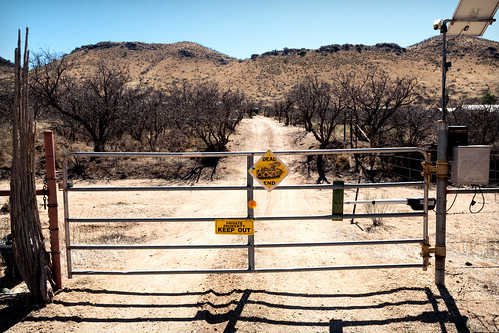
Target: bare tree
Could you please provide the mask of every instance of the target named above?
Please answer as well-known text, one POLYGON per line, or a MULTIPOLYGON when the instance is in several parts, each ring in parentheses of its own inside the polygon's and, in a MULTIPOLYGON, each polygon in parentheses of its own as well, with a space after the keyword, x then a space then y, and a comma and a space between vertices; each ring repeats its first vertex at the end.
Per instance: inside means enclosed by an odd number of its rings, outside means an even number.
POLYGON ((295 101, 300 113, 304 128, 308 132, 312 132, 312 119, 315 113, 320 109, 328 108, 331 88, 329 83, 320 80, 315 76, 312 77, 308 77, 294 87, 292 89, 288 95, 288 98, 295 101))
POLYGON ((468 107, 461 105, 452 112, 449 118, 453 120, 452 122, 457 125, 464 125, 468 127, 468 140, 470 144, 487 145, 497 145, 499 140, 499 112, 491 105, 482 105, 474 107, 468 107))
POLYGON ((150 151, 157 151, 161 148, 165 148, 168 150, 177 150, 182 147, 182 135, 175 123, 173 107, 168 95, 164 91, 160 90, 147 89, 145 90, 131 92, 128 96, 127 109, 125 117, 127 118, 126 124, 127 132, 136 140, 141 143, 145 143, 150 151))
POLYGON ((283 100, 277 101, 274 102, 273 106, 275 114, 275 115, 278 119, 279 122, 281 122, 283 117, 284 117, 284 122, 286 126, 290 125, 294 106, 295 106, 295 101, 291 94, 287 94, 289 95, 284 96, 283 100))
POLYGON ((30 73, 30 81, 31 95, 40 107, 51 107, 58 110, 64 109, 61 104, 68 92, 72 90, 72 86, 68 84, 69 72, 74 68, 76 63, 75 58, 58 54, 52 53, 43 49, 40 53, 35 53, 31 59, 31 65, 33 69, 30 73))
POLYGON ((241 103, 246 99, 243 93, 239 91, 233 91, 230 89, 220 91, 220 99, 219 101, 216 115, 217 119, 215 126, 216 130, 214 131, 215 135, 219 137, 218 143, 215 147, 216 151, 225 151, 230 137, 235 130, 237 126, 243 118, 245 113, 244 107, 241 103))
MULTIPOLYGON (((208 82, 195 84, 186 80, 169 88, 169 99, 174 113, 172 117, 177 128, 183 133, 184 137, 190 139, 195 138, 205 151, 216 152, 220 152, 225 151, 230 137, 245 114, 244 95, 238 91, 225 90, 221 90, 215 82, 208 82)), ((220 158, 204 158, 200 160, 202 165, 194 169, 187 175, 183 178, 189 178, 193 177, 197 182, 204 167, 212 167, 211 177, 213 177, 220 158)))
POLYGON ((357 72, 350 72, 348 73, 337 73, 333 78, 336 88, 340 91, 346 105, 345 106, 343 114, 344 134, 346 136, 347 121, 349 125, 350 148, 357 147, 357 135, 353 135, 359 132, 358 119, 358 112, 359 108, 358 103, 358 98, 355 97, 358 92, 356 85, 357 79, 357 72))
POLYGON ((47 53, 34 56, 31 88, 38 105, 55 114, 57 119, 62 118, 71 120, 67 124, 74 124, 81 127, 86 138, 94 144, 94 151, 104 151, 108 142, 124 133, 124 114, 126 107, 126 102, 130 99, 128 86, 130 79, 127 69, 114 67, 104 63, 97 64, 95 72, 87 75, 84 79, 78 80, 69 74, 74 65, 74 61, 67 56, 61 58, 47 53))
POLYGON ((12 111, 14 104, 14 81, 10 78, 0 78, 0 125, 11 121, 12 116, 12 111))
POLYGON ((131 98, 126 94, 132 92, 126 87, 130 80, 127 70, 116 68, 103 63, 99 63, 95 74, 89 77, 83 81, 82 86, 81 100, 82 104, 78 112, 67 114, 67 116, 79 121, 87 131, 91 138, 94 144, 94 151, 105 151, 106 143, 113 138, 119 138, 125 129, 123 125, 124 119, 123 115, 126 109, 126 101, 131 98))
POLYGON ((376 70, 368 73, 361 78, 357 77, 354 87, 354 92, 349 96, 354 100, 350 102, 358 111, 359 126, 363 129, 369 139, 370 147, 380 147, 383 143, 383 134, 387 133, 393 128, 389 121, 391 117, 403 107, 415 103, 419 98, 417 91, 418 81, 416 77, 398 77, 392 80, 386 71, 376 70))
MULTIPOLYGON (((289 99, 293 99, 298 107, 300 111, 305 129, 313 134, 315 138, 319 143, 319 149, 329 149, 334 139, 334 130, 339 123, 340 117, 347 105, 341 89, 315 77, 309 77, 300 83, 291 90, 289 99)), ((319 175, 317 182, 328 181, 325 175, 324 164, 324 157, 320 154, 317 158, 317 167, 319 175)))
MULTIPOLYGON (((166 97, 162 91, 148 91, 146 103, 142 102, 139 109, 146 123, 146 137, 149 148, 152 151, 157 151, 159 141, 172 126, 172 122, 170 116, 171 111, 167 102, 166 97)), ((172 146, 170 143, 169 148, 172 146)))
MULTIPOLYGON (((389 132, 388 143, 393 146, 420 147, 428 146, 435 141, 435 124, 438 117, 438 110, 432 105, 428 107, 421 105, 412 105, 401 108, 390 120, 391 126, 393 130, 389 132)), ((407 153, 403 155, 396 155, 380 159, 381 169, 392 172, 408 180, 415 180, 419 179, 422 169, 421 164, 420 155, 416 153, 407 153)))
POLYGON ((232 91, 229 89, 222 91, 215 82, 210 82, 197 84, 193 84, 187 81, 184 81, 179 85, 172 86, 169 90, 172 106, 175 110, 175 122, 179 128, 183 128, 183 133, 193 136, 202 142, 206 151, 225 151, 229 138, 244 115, 244 107, 242 103, 244 100, 244 95, 238 91, 232 91))
POLYGON ((432 134, 435 129, 435 121, 437 120, 438 110, 432 106, 425 108, 421 105, 411 105, 400 109, 390 120, 390 127, 393 129, 389 138, 390 145, 401 146, 418 147, 431 142, 432 134))
MULTIPOLYGON (((391 78, 387 72, 377 69, 363 74, 351 73, 338 76, 338 86, 343 91, 343 95, 347 100, 350 122, 350 132, 352 145, 354 133, 356 145, 359 138, 369 142, 370 147, 380 147, 386 144, 391 132, 396 128, 392 118, 404 107, 411 105, 419 100, 419 95, 417 91, 418 81, 417 77, 401 77, 391 78)), ((372 155, 364 157, 355 154, 356 168, 361 168, 364 174, 374 181, 376 156, 372 155)))
POLYGON ((12 110, 14 107, 14 80, 9 78, 0 78, 0 178, 9 173, 9 169, 7 166, 11 164, 10 159, 11 153, 8 148, 10 145, 10 140, 8 139, 11 135, 10 130, 10 126, 12 122, 12 110))

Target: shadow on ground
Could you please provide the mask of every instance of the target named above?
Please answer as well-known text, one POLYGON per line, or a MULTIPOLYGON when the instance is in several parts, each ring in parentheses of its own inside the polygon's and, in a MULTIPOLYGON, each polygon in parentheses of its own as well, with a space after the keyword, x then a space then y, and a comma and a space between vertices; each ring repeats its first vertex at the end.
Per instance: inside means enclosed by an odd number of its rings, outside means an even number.
MULTIPOLYGON (((417 322, 439 324, 442 332, 447 332, 446 324, 454 325, 458 332, 470 332, 466 324, 468 319, 461 314, 452 296, 445 287, 438 287, 440 295, 435 295, 429 287, 415 288, 398 288, 390 290, 356 294, 308 294, 245 289, 246 290, 235 289, 226 293, 221 293, 211 290, 197 292, 175 293, 155 293, 103 290, 81 289, 64 289, 58 293, 81 293, 123 296, 175 297, 175 303, 153 304, 135 304, 128 302, 117 304, 60 301, 55 299, 54 303, 67 307, 82 306, 101 308, 198 308, 197 313, 193 317, 137 318, 102 318, 79 316, 48 316, 25 317, 23 321, 42 322, 89 322, 93 323, 118 322, 132 323, 145 321, 170 322, 181 322, 204 321, 210 324, 217 324, 226 323, 224 332, 236 332, 236 325, 243 322, 262 323, 282 328, 289 327, 323 327, 330 332, 341 332, 349 328, 386 325, 392 323, 413 323, 417 322), (257 316, 244 316, 243 311, 246 305, 257 305, 262 307, 300 311, 310 310, 317 311, 380 309, 405 305, 428 305, 432 305, 433 311, 424 311, 419 314, 393 318, 386 317, 373 320, 352 320, 337 318, 332 318, 329 322, 319 321, 303 321, 275 320, 257 316), (280 304, 252 299, 252 297, 261 294, 281 297, 317 298, 359 298, 392 294, 401 293, 401 296, 397 302, 380 302, 376 304, 360 305, 308 306, 280 304), (224 303, 211 302, 207 301, 197 302, 178 303, 179 298, 193 296, 204 296, 214 299, 220 298, 224 303), (426 295, 418 300, 412 300, 402 294, 407 291, 420 292, 426 295), (445 306, 443 310, 439 310, 438 305, 439 300, 444 302, 445 306), (227 298, 232 299, 227 303, 227 298)), ((8 323, 4 323, 0 330, 4 330, 16 324, 22 318, 18 316, 8 323)), ((6 309, 0 311, 0 317, 6 318, 2 312, 9 311, 10 307, 16 307, 15 302, 6 309)))

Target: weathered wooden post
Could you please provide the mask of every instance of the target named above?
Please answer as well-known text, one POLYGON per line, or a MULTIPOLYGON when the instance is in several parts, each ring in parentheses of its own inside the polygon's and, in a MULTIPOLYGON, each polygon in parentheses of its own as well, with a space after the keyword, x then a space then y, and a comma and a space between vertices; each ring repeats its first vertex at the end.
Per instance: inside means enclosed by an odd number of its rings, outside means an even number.
POLYGON ((55 154, 54 139, 52 131, 45 131, 44 134, 46 171, 46 175, 48 195, 48 208, 49 224, 51 247, 52 271, 56 289, 58 290, 62 288, 62 279, 60 253, 59 236, 58 213, 57 188, 56 179, 55 154))

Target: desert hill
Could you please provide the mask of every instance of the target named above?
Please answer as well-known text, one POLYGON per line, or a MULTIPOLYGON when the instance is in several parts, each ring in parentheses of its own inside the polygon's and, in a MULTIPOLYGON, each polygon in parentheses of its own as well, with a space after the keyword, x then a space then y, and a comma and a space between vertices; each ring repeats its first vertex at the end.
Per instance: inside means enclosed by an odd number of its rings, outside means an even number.
MULTIPOLYGON (((200 81, 215 80, 223 86, 244 91, 247 96, 257 101, 263 100, 268 103, 281 98, 293 86, 303 78, 309 75, 317 75, 327 80, 332 78, 337 72, 366 71, 378 68, 388 71, 392 76, 417 75, 420 79, 422 93, 429 100, 439 99, 441 86, 441 36, 435 36, 412 46, 404 48, 392 43, 380 43, 373 46, 345 44, 331 44, 314 50, 306 49, 293 49, 275 50, 259 54, 254 54, 248 59, 237 59, 192 42, 181 42, 169 44, 152 44, 137 42, 102 42, 77 48, 66 56, 76 58, 75 76, 85 76, 92 70, 97 62, 110 60, 119 66, 128 67, 134 83, 140 83, 152 87, 164 87, 184 79, 200 81)), ((473 37, 459 37, 448 41, 448 61, 453 63, 447 75, 447 88, 451 99, 458 102, 467 99, 477 99, 487 91, 499 96, 499 42, 473 37)), ((12 64, 0 58, 0 75, 7 75, 13 71, 12 64)))
POLYGON ((14 64, 10 62, 11 61, 5 59, 1 57, 0 58, 0 67, 14 67, 14 64))
POLYGON ((7 60, 1 57, 0 58, 0 78, 7 76, 8 76, 14 73, 14 64, 7 60))
MULTIPOLYGON (((80 47, 74 50, 69 56, 78 58, 78 71, 82 76, 96 62, 108 59, 128 67, 135 82, 154 87, 163 87, 184 79, 203 81, 212 79, 218 81, 221 85, 244 91, 246 95, 257 100, 271 101, 278 99, 302 78, 308 75, 317 75, 326 79, 331 78, 338 71, 367 71, 373 68, 381 68, 395 76, 419 75, 424 95, 431 100, 439 96, 441 81, 441 36, 436 36, 405 49, 393 43, 382 43, 371 46, 346 44, 342 45, 335 44, 324 46, 314 50, 306 49, 289 49, 269 51, 260 55, 254 54, 248 59, 242 60, 230 57, 216 51, 192 42, 182 42, 170 44, 149 44, 137 42, 104 42, 80 47)), ((452 67, 448 74, 447 86, 451 97, 455 100, 466 98, 479 98, 486 90, 497 95, 499 91, 498 79, 499 51, 499 42, 473 37, 460 37, 449 41, 448 61, 452 61, 452 67)))

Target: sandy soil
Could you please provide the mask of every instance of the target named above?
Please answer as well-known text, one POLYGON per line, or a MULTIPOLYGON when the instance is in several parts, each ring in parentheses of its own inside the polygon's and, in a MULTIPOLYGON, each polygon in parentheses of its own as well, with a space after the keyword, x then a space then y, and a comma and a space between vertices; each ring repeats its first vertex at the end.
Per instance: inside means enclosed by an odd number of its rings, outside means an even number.
MULTIPOLYGON (((448 215, 448 247, 446 287, 435 287, 433 265, 426 271, 418 268, 277 273, 148 275, 139 276, 99 275, 64 277, 64 287, 45 308, 33 311, 20 322, 11 327, 7 332, 212 332, 216 331, 265 332, 484 332, 499 331, 499 255, 498 196, 487 193, 485 207, 480 214, 471 214, 468 209, 473 195, 460 195, 448 215)), ((72 217, 123 217, 200 216, 216 217, 246 216, 246 192, 208 191, 190 192, 154 192, 130 193, 126 192, 70 193, 70 213, 72 217)), ((134 270, 247 268, 246 249, 202 250, 73 251, 73 268, 77 270, 134 270)), ((346 221, 311 221, 255 222, 255 239, 256 243, 313 242, 380 239, 421 238, 422 218, 384 219, 384 225, 367 232, 371 220, 360 220, 358 225, 346 221)), ((79 224, 71 228, 72 241, 76 243, 111 244, 245 244, 247 236, 215 235, 213 223, 200 223, 107 223, 99 225, 79 224)), ((421 262, 419 245, 387 245, 383 246, 325 247, 270 249, 256 249, 256 268, 285 267, 304 267, 363 264, 421 262)), ((243 120, 230 146, 231 151, 251 151, 307 149, 313 144, 312 138, 304 136, 301 129, 286 126, 264 117, 243 120)), ((331 211, 331 191, 276 191, 255 191, 255 216, 325 214, 331 211)), ((244 158, 222 159, 214 184, 245 185, 246 163, 244 158)), ((399 198, 422 195, 421 188, 392 188, 361 192, 360 196, 399 198)), ((297 171, 304 159, 280 156, 292 171, 282 184, 313 183, 316 178, 308 179, 297 171)), ((120 186, 165 185, 169 182, 158 180, 124 180, 113 182, 80 182, 74 186, 120 186)), ((435 214, 430 212, 430 242, 434 244, 435 214)), ((411 211, 404 205, 389 205, 389 211, 411 211)), ((346 200, 353 200, 354 191, 346 190, 346 200)), ((20 284, 13 291, 22 292, 26 288, 20 284)), ((481 196, 473 208, 481 206, 481 196)))

